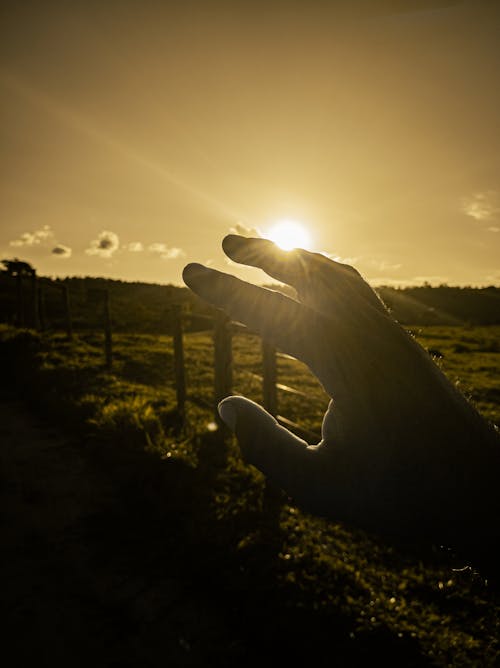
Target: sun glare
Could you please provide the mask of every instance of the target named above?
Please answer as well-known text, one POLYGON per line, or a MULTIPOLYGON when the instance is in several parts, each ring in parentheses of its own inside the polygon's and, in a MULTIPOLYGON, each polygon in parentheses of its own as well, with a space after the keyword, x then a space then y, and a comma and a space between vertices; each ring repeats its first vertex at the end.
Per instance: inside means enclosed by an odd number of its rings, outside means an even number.
POLYGON ((295 221, 287 220, 283 220, 272 226, 264 236, 268 239, 272 241, 283 250, 291 250, 295 248, 299 248, 310 249, 311 243, 311 238, 308 231, 305 226, 295 221))

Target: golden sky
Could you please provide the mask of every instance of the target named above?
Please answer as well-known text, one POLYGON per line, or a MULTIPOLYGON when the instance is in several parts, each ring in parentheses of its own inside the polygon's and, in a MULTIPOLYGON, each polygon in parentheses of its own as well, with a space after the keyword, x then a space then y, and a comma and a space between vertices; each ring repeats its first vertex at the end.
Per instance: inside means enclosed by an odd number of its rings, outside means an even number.
POLYGON ((279 220, 290 219, 306 225, 312 238, 312 247, 354 264, 373 284, 439 283, 484 285, 500 283, 500 3, 477 0, 460 2, 403 0, 251 2, 186 1, 2 2, 0 12, 0 217, 0 258, 18 257, 32 262, 43 275, 99 275, 132 280, 180 283, 185 262, 200 261, 258 282, 264 277, 255 270, 241 270, 226 263, 219 242, 231 229, 266 231, 279 220))

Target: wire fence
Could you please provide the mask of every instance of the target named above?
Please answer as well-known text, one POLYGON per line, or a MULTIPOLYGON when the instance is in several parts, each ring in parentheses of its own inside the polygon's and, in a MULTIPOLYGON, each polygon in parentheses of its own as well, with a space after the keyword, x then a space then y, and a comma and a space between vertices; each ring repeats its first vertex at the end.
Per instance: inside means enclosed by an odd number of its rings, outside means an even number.
MULTIPOLYGON (((216 421, 221 422, 216 408, 221 399, 236 393, 233 381, 233 336, 256 335, 244 325, 230 320, 223 312, 218 311, 212 316, 195 313, 190 314, 207 321, 207 330, 213 333, 214 356, 213 363, 214 370, 213 407, 216 421)), ((262 385, 263 407, 276 418, 278 422, 306 440, 316 442, 320 439, 320 435, 301 426, 280 413, 278 391, 292 394, 310 400, 309 396, 297 388, 278 382, 278 369, 277 362, 279 358, 293 360, 291 356, 278 351, 268 343, 261 339, 262 376, 250 371, 245 372, 262 385)), ((184 347, 183 322, 184 317, 181 305, 175 305, 172 310, 175 380, 178 410, 181 414, 185 414, 185 405, 189 398, 196 398, 186 392, 186 377, 184 347)))
MULTIPOLYGON (((186 313, 182 303, 170 304, 168 317, 173 349, 173 378, 178 413, 184 420, 186 415, 186 404, 191 400, 212 410, 217 425, 222 426, 216 407, 222 399, 238 392, 234 385, 233 362, 233 340, 235 336, 257 335, 244 325, 230 320, 222 311, 214 310, 210 315, 193 312, 186 313), (197 394, 188 387, 188 375, 186 371, 185 338, 186 321, 194 319, 207 323, 200 331, 211 332, 213 347, 213 389, 211 399, 197 394)), ((14 324, 21 327, 29 327, 42 331, 47 331, 51 325, 47 316, 46 297, 48 291, 59 291, 60 321, 64 323, 64 329, 69 340, 73 338, 73 325, 70 294, 67 285, 34 276, 26 277, 16 276, 14 280, 17 305, 14 324)), ((294 360, 294 358, 277 350, 259 337, 260 342, 262 375, 249 370, 243 371, 251 380, 261 385, 263 406, 278 422, 309 442, 319 442, 320 435, 307 429, 280 413, 279 392, 286 393, 310 401, 311 397, 299 389, 280 382, 278 376, 278 359, 294 360)), ((92 288, 87 291, 87 302, 94 314, 100 314, 98 328, 102 328, 104 364, 109 371, 113 369, 113 333, 109 290, 92 288)))

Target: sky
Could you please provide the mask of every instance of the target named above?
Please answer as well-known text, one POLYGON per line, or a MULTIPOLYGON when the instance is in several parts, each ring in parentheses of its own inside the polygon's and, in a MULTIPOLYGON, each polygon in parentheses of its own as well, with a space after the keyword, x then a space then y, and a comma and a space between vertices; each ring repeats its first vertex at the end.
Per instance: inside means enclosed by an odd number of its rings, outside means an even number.
POLYGON ((221 251, 221 239, 230 231, 263 235, 279 221, 290 220, 304 225, 311 238, 311 248, 352 264, 374 285, 500 285, 500 3, 479 1, 385 0, 192 1, 8 2, 0 4, 0 258, 18 258, 31 262, 41 275, 105 276, 124 280, 182 284, 182 267, 194 260, 256 282, 266 281, 263 273, 229 264, 221 251))

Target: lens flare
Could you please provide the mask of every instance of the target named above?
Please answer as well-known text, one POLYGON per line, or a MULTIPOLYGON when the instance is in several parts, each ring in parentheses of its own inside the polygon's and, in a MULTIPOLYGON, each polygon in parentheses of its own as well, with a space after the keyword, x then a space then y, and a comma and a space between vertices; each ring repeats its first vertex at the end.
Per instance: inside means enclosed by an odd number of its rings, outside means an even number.
POLYGON ((299 248, 310 249, 311 245, 311 237, 306 227, 302 224, 298 222, 290 220, 284 220, 278 222, 270 228, 268 232, 264 234, 264 237, 272 241, 283 250, 291 250, 295 248, 299 248))

